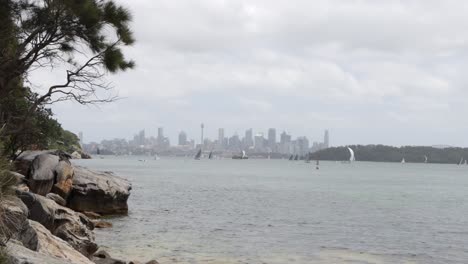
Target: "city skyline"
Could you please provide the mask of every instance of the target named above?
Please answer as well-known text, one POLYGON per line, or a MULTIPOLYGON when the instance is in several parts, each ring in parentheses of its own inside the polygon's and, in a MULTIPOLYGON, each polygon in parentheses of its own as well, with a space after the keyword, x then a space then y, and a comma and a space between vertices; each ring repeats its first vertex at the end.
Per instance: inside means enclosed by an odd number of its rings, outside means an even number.
MULTIPOLYGON (((467 4, 448 1, 371 1, 298 1, 295 5, 269 1, 205 1, 201 3, 170 1, 157 2, 145 0, 130 4, 124 3, 134 14, 135 46, 128 49, 128 57, 137 61, 135 70, 109 77, 122 99, 110 104, 86 108, 67 103, 56 104, 51 108, 64 128, 73 131, 83 131, 86 139, 95 141, 111 137, 123 138, 132 134, 137 128, 146 127, 148 134, 153 134, 158 126, 166 127, 168 135, 173 135, 182 128, 193 127, 185 132, 193 135, 202 121, 206 122, 207 137, 217 136, 217 127, 224 127, 226 133, 241 132, 246 127, 260 128, 272 126, 290 133, 304 135, 316 128, 329 128, 333 133, 334 144, 434 145, 438 144, 468 147, 467 123, 462 121, 468 114, 468 97, 464 96, 468 80, 466 76, 468 36, 465 32, 467 4)), ((30 73, 31 82, 43 84, 37 90, 63 81, 63 75, 40 69, 30 73)))
MULTIPOLYGON (((285 155, 296 154, 303 156, 307 153, 324 149, 329 147, 329 130, 323 130, 323 139, 315 140, 306 136, 292 135, 283 130, 278 138, 276 128, 268 128, 266 133, 258 131, 254 132, 252 128, 246 129, 244 135, 240 135, 236 132, 232 134, 226 134, 224 128, 218 128, 218 134, 217 138, 204 137, 204 124, 200 124, 200 142, 189 136, 183 129, 177 134, 177 141, 171 142, 164 132, 164 127, 157 127, 157 135, 151 135, 147 134, 145 128, 139 131, 129 140, 121 138, 107 139, 97 142, 90 142, 83 145, 86 150, 92 152, 97 151, 98 148, 109 153, 121 154, 144 153, 170 153, 174 154, 186 153, 198 149, 220 152, 233 153, 244 151, 251 153, 273 153, 285 155)), ((80 136, 83 137, 83 133, 79 132, 80 136)))

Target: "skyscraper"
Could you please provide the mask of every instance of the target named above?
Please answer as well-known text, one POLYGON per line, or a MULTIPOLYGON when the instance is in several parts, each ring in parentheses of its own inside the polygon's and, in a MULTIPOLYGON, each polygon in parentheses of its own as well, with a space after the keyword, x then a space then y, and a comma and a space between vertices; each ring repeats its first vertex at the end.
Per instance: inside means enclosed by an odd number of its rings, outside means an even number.
POLYGON ((157 138, 159 139, 163 139, 164 138, 163 127, 158 127, 158 133, 157 138))
POLYGON ((225 146, 224 145, 225 138, 224 134, 224 130, 223 128, 219 128, 218 131, 218 147, 220 150, 224 149, 225 146))
POLYGON ((271 151, 276 151, 276 129, 274 128, 270 128, 268 131, 268 147, 269 147, 271 151))
POLYGON ((244 147, 247 148, 248 148, 254 145, 253 139, 253 135, 252 128, 251 128, 247 130, 246 130, 245 134, 244 143, 244 147))
POLYGON ((258 133, 257 135, 256 133, 254 140, 255 140, 254 145, 255 143, 254 147, 255 151, 259 152, 263 152, 265 147, 265 141, 266 141, 264 137, 263 133, 258 133))
POLYGON ((327 130, 325 130, 324 137, 324 148, 329 148, 329 131, 327 130))
POLYGON ((185 132, 183 131, 182 130, 179 134, 178 139, 178 145, 182 145, 180 146, 186 145, 188 144, 187 140, 187 136, 185 132))
POLYGON ((204 142, 204 138, 203 134, 204 130, 204 125, 205 124, 201 123, 201 143, 200 143, 203 148, 204 142))

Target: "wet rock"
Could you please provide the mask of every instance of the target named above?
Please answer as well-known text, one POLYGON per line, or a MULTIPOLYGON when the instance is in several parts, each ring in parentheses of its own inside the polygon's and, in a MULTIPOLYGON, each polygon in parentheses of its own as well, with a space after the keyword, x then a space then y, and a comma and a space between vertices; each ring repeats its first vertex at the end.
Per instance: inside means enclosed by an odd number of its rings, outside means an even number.
POLYGON ((54 235, 66 241, 74 248, 86 256, 90 256, 97 250, 97 246, 95 242, 94 235, 91 231, 94 227, 93 223, 84 215, 80 213, 77 213, 70 209, 59 205, 54 201, 42 196, 36 194, 24 192, 19 192, 18 195, 24 203, 29 208, 29 219, 39 222, 54 235))
POLYGON ((85 212, 81 212, 89 218, 92 219, 97 219, 101 218, 101 215, 94 212, 84 211, 85 212))
POLYGON ((107 214, 126 214, 128 211, 127 201, 130 194, 131 186, 130 182, 127 180, 116 176, 111 172, 102 172, 92 171, 86 168, 77 166, 75 169, 75 174, 73 180, 73 187, 68 200, 68 207, 80 212, 87 211, 91 211, 102 215, 107 214))
POLYGON ((124 261, 112 258, 106 251, 102 250, 100 250, 93 255, 92 259, 94 263, 99 264, 126 264, 126 262, 124 261))
POLYGON ((28 224, 19 235, 19 239, 25 247, 34 251, 68 261, 69 263, 84 264, 90 264, 92 263, 89 259, 79 252, 73 248, 66 242, 58 237, 55 236, 41 224, 37 222, 29 220, 28 224))
POLYGON ((98 220, 97 221, 93 221, 95 229, 96 228, 101 228, 99 229, 105 228, 109 228, 113 227, 112 223, 106 221, 98 220))

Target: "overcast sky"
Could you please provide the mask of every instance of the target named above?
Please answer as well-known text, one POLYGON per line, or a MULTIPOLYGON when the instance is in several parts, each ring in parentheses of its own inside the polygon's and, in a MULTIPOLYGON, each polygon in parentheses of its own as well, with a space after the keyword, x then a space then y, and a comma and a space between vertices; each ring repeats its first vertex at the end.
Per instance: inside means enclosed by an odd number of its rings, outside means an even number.
MULTIPOLYGON (((122 74, 108 76, 123 99, 117 102, 99 107, 86 107, 70 103, 53 106, 53 111, 65 128, 77 133, 83 130, 85 142, 116 138, 130 138, 141 129, 146 129, 147 135, 155 135, 158 127, 163 125, 173 144, 179 131, 185 130, 189 137, 200 141, 199 125, 204 122, 207 136, 215 138, 219 127, 225 128, 227 136, 236 132, 241 135, 250 127, 256 132, 266 132, 269 127, 285 130, 295 136, 305 135, 312 141, 322 140, 324 129, 330 129, 331 145, 359 144, 424 145, 445 144, 468 147, 468 1, 440 0, 375 1, 357 0, 250 1, 192 0, 120 0, 134 15, 133 29, 138 42, 125 53, 137 62, 137 68, 122 74)), ((42 73, 34 78, 44 82, 55 78, 42 73)))

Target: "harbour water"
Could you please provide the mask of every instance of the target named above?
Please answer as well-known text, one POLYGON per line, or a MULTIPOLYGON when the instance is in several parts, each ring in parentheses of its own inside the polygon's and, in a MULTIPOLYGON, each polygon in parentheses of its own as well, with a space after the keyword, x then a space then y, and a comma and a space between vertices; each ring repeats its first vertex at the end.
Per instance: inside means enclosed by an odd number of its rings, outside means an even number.
POLYGON ((162 158, 158 160, 137 161, 142 157, 107 157, 103 159, 81 160, 73 162, 96 169, 112 171, 130 180, 134 186, 129 201, 129 216, 109 218, 114 228, 95 231, 98 243, 115 256, 140 261, 155 259, 162 263, 389 263, 468 263, 468 166, 425 164, 374 163, 360 162, 349 164, 330 162, 320 162, 320 170, 315 170, 315 163, 308 164, 301 161, 273 160, 198 160, 178 158, 162 158))

